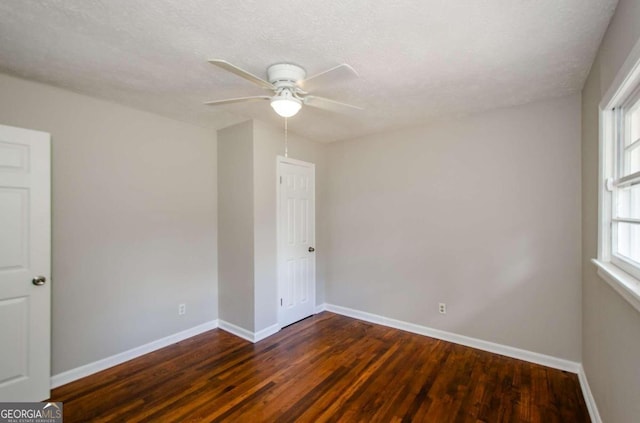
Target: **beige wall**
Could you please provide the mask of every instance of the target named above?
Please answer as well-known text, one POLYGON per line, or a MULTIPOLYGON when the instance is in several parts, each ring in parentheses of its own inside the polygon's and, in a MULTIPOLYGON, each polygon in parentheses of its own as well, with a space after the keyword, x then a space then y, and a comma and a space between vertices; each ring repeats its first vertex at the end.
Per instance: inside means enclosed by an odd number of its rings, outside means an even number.
POLYGON ((251 120, 218 131, 218 208, 219 248, 219 319, 251 331, 254 330, 254 209, 253 197, 254 193, 253 178, 253 126, 251 120))
POLYGON ((130 349, 217 318, 216 149, 215 132, 126 107, 0 74, 0 123, 49 132, 52 136, 52 372, 56 374, 130 349), (178 317, 178 303, 187 303, 187 315, 178 317))
POLYGON ((580 361, 581 311, 580 260, 580 99, 578 95, 494 111, 418 127, 331 144, 328 151, 328 268, 326 288, 326 302, 574 361, 580 361), (447 303, 447 315, 438 314, 438 302, 447 303))
POLYGON ((605 36, 582 93, 582 244, 583 258, 582 262, 583 284, 583 338, 582 345, 583 365, 603 422, 637 422, 640 415, 640 367, 638 363, 640 355, 640 314, 609 286, 597 276, 596 271, 590 260, 597 256, 598 200, 598 105, 630 51, 640 38, 640 0, 621 0, 605 36))

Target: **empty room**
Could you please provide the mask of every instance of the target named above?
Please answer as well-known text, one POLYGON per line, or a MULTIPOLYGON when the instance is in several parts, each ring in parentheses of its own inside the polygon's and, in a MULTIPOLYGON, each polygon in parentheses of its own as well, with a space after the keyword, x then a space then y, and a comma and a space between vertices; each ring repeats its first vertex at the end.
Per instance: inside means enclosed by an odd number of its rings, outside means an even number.
POLYGON ((589 422, 628 423, 640 418, 640 0, 399 0, 395 1, 47 0, 0 0, 0 422, 589 422))

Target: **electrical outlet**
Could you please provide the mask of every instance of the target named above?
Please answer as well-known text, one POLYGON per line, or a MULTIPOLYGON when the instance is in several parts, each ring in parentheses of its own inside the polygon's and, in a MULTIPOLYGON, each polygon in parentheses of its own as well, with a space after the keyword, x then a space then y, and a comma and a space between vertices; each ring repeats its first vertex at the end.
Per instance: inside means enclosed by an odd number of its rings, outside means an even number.
POLYGON ((186 304, 183 303, 178 305, 178 315, 185 315, 186 313, 186 304))
POLYGON ((444 303, 439 303, 439 313, 442 314, 446 314, 446 304, 444 303))

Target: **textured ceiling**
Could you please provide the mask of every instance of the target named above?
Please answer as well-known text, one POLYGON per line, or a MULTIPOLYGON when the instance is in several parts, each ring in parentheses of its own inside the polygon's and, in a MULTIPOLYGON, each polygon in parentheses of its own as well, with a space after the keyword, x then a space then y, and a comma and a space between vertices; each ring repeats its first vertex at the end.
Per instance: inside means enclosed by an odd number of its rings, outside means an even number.
POLYGON ((360 73, 360 78, 332 83, 314 93, 363 106, 366 110, 345 116, 307 107, 288 122, 292 131, 318 141, 334 141, 419 123, 444 115, 461 114, 579 92, 586 77, 600 41, 618 0, 321 0, 220 1, 207 0, 0 0, 0 71, 91 95, 200 125, 219 128, 252 117, 276 124, 283 124, 266 102, 213 107, 202 105, 203 101, 266 93, 250 83, 207 63, 208 58, 222 58, 264 78, 267 66, 280 61, 300 64, 310 75, 346 61, 360 73))

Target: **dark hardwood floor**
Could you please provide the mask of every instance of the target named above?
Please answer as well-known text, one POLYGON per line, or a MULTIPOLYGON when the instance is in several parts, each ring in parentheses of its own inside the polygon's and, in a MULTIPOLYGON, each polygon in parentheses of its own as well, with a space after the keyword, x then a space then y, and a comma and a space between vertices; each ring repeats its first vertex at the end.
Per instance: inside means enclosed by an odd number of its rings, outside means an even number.
POLYGON ((64 423, 110 421, 135 422, 291 422, 295 421, 324 422, 529 422, 589 422, 577 375, 325 312, 288 327, 269 338, 253 344, 218 329, 213 330, 56 389, 52 393, 52 400, 64 402, 64 423))

